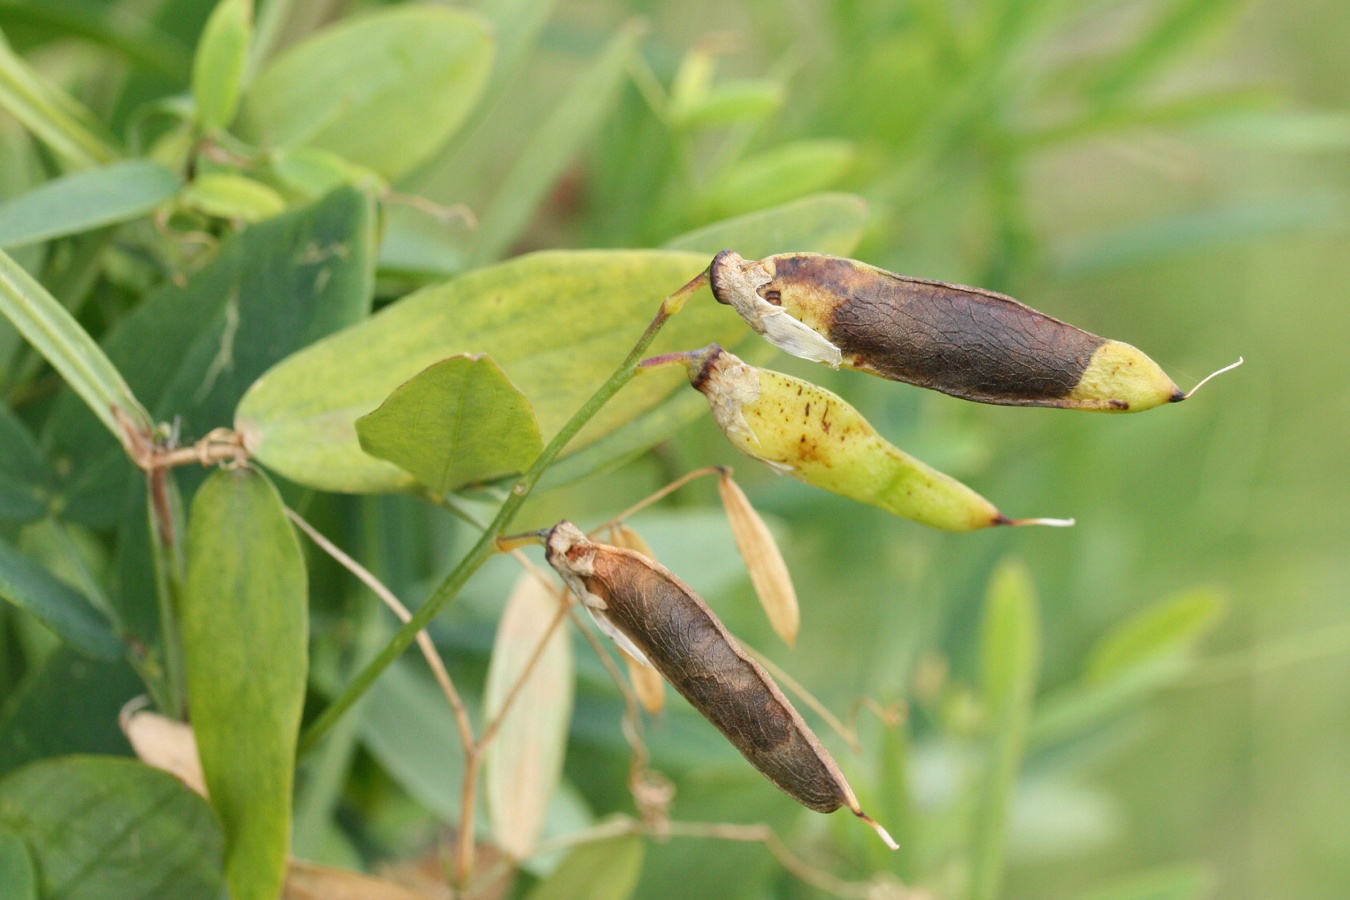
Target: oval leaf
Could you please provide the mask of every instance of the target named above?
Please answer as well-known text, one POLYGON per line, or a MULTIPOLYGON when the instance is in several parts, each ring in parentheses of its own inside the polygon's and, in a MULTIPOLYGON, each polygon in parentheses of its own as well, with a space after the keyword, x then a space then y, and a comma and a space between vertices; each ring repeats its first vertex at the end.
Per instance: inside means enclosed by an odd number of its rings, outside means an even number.
POLYGON ((583 845, 569 853, 557 870, 527 895, 528 900, 627 900, 636 888, 641 872, 645 847, 642 838, 636 835, 627 835, 583 845))
POLYGON ((431 154, 458 128, 478 100, 491 68, 494 46, 483 19, 465 11, 411 5, 340 23, 283 53, 258 76, 246 93, 238 127, 243 137, 263 145, 284 148, 304 144, 329 150, 391 178, 408 171, 431 154))
POLYGON ((181 613, 191 713, 207 787, 226 834, 226 869, 231 895, 236 900, 277 897, 283 882, 291 829, 291 801, 296 744, 307 677, 307 578, 301 550, 275 488, 259 471, 244 467, 216 472, 204 483, 193 501, 188 539, 188 573, 181 613))
POLYGON ((369 454, 395 463, 437 494, 447 494, 465 485, 483 482, 503 475, 525 471, 543 448, 539 427, 526 397, 515 387, 492 359, 481 355, 455 357, 433 365, 396 389, 379 408, 356 422, 362 448, 369 454))
POLYGON ((856 152, 852 142, 832 139, 812 139, 786 143, 741 161, 709 186, 699 207, 711 218, 732 215, 784 202, 833 186, 853 164, 856 152))
POLYGON ((489 721, 498 716, 520 678, 526 678, 505 714, 494 741, 488 745, 484 759, 486 798, 496 844, 514 859, 525 859, 533 850, 561 776, 573 700, 573 661, 570 640, 562 622, 553 627, 560 610, 560 593, 538 573, 527 572, 519 577, 503 611, 489 665, 484 704, 489 721))
POLYGON ((0 597, 31 613, 72 646, 91 656, 106 660, 116 659, 122 654, 123 647, 106 616, 82 594, 0 539, 0 597))
POLYGON ((0 447, 6 448, 0 455, 0 521, 32 522, 45 517, 55 480, 54 474, 47 465, 38 446, 24 424, 6 405, 0 404, 0 447))
MULTIPOLYGON (((707 256, 663 251, 556 251, 527 255, 415 293, 362 323, 295 354, 259 378, 239 404, 235 423, 256 459, 289 479, 324 490, 374 492, 408 489, 414 480, 400 469, 361 451, 354 422, 378 406, 397 386, 436 361, 462 353, 489 353, 531 402, 545 438, 551 437, 615 370, 654 315, 662 299, 708 265, 707 256)), ((745 340, 748 332, 736 318, 701 293, 667 324, 651 349, 653 355, 716 341, 729 345, 745 340)), ((680 387, 680 378, 656 373, 636 379, 611 401, 570 446, 579 450, 663 404, 680 387)), ((689 420, 677 416, 624 452, 636 452, 668 435, 689 420)))
POLYGON ((252 35, 253 0, 221 0, 208 18, 193 61, 192 92, 196 100, 198 122, 204 131, 210 132, 227 126, 233 118, 238 106, 252 35))
POLYGON ((128 221, 147 214, 172 197, 179 187, 179 179, 170 169, 156 162, 139 160, 116 163, 90 170, 73 173, 45 183, 0 205, 0 246, 14 248, 128 221))
POLYGON ((841 193, 821 193, 705 226, 675 238, 665 244, 666 248, 715 254, 724 249, 734 249, 747 259, 756 259, 790 250, 798 250, 849 256, 861 240, 869 216, 866 201, 856 195, 841 193))
POLYGON ((36 864, 41 896, 66 900, 179 900, 186 897, 216 897, 220 891, 221 837, 219 827, 207 803, 167 773, 130 760, 74 756, 36 762, 0 779, 0 822, 25 839, 36 864))
POLYGON ((11 900, 39 900, 37 878, 29 852, 23 840, 4 826, 0 824, 0 884, 6 889, 5 897, 11 900))
POLYGON ((185 206, 209 216, 246 222, 256 222, 276 216, 286 209, 285 200, 272 188, 251 178, 228 172, 202 174, 182 191, 178 200, 185 206))

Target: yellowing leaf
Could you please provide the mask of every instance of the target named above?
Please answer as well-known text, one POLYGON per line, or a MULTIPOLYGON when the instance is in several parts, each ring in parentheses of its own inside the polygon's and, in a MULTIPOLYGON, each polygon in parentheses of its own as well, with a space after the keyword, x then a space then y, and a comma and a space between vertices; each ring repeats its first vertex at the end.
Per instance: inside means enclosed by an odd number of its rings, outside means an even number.
POLYGON ((497 846, 517 860, 531 854, 545 821, 546 812, 560 779, 573 701, 573 657, 567 630, 556 620, 561 609, 559 592, 538 574, 526 572, 517 581, 503 611, 489 665, 484 706, 489 722, 499 715, 520 678, 526 678, 503 718, 498 734, 486 750, 484 764, 488 812, 497 846))

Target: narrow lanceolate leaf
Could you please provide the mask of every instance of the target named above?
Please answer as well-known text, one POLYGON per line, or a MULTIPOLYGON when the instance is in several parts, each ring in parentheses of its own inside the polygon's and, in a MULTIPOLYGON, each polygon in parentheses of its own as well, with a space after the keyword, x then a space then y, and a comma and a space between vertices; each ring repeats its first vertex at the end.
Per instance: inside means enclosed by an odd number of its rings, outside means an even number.
POLYGON ((192 91, 196 101, 198 123, 204 131, 209 132, 228 126, 233 119, 239 103, 252 33, 253 0, 220 0, 205 25, 193 62, 192 91))
POLYGON ((14 248, 124 222, 144 216, 173 197, 179 186, 179 178, 166 166, 150 160, 134 160, 114 163, 85 171, 78 171, 45 183, 0 205, 0 246, 14 248))
POLYGON ((148 430, 152 424, 149 414, 134 396, 123 378, 96 343, 63 306, 7 254, 0 250, 0 310, 38 352, 43 355, 114 435, 125 443, 124 431, 117 418, 118 413, 126 417, 131 425, 148 430))
POLYGON ((101 134, 101 127, 92 113, 73 98, 45 81, 16 53, 0 35, 0 107, 18 121, 56 154, 76 168, 90 168, 115 160, 120 154, 110 140, 101 134))
POLYGON ((528 222, 537 206, 583 144, 594 132, 617 99, 640 34, 634 25, 622 29, 552 109, 548 117, 536 127, 502 182, 498 191, 481 215, 474 257, 483 263, 501 256, 528 222))
POLYGON ((1221 618, 1225 599, 1217 590, 1201 588, 1166 598, 1140 612, 1108 634, 1092 651, 1087 667, 1087 677, 1094 682, 1106 681, 1147 665, 1179 657, 1196 643, 1221 618))
POLYGON ((819 193, 770 208, 717 222, 676 237, 663 245, 668 249, 696 251, 712 255, 731 247, 747 258, 767 256, 789 247, 816 252, 848 255, 857 247, 867 223, 868 213, 866 201, 856 195, 841 193, 819 193))
POLYGON ((527 895, 527 900, 627 900, 636 888, 642 868, 645 846, 642 838, 636 835, 628 835, 582 845, 573 850, 556 870, 527 895))
POLYGON ((82 594, 0 539, 0 597, 32 614, 64 640, 88 655, 107 660, 117 659, 124 649, 106 616, 82 594))
POLYGON ((261 72, 246 91, 238 127, 245 138, 277 149, 305 145, 326 149, 393 179, 422 162, 458 129, 479 98, 491 68, 494 46, 485 21, 463 10, 418 5, 391 9, 340 23, 287 50, 261 72))
POLYGON ((22 421, 6 405, 0 404, 0 446, 5 449, 0 455, 0 521, 33 522, 46 516, 56 476, 48 466, 41 451, 22 421))
POLYGON ((565 628, 557 620, 561 608, 559 592, 539 574, 528 572, 519 578, 502 614, 489 666, 485 696, 485 711, 490 721, 497 717, 519 680, 526 678, 503 719, 495 740, 488 746, 484 761, 488 810, 497 846, 517 860, 532 853, 560 778, 573 700, 573 663, 571 645, 565 628))
POLYGON ((68 900, 179 900, 190 897, 217 897, 220 891, 221 836, 219 826, 206 802, 168 774, 135 761, 108 757, 69 756, 32 763, 0 779, 0 823, 24 839, 34 860, 41 897, 68 900))
POLYGON ((378 409, 356 421, 363 450, 402 467, 436 494, 447 494, 463 486, 526 470, 543 448, 539 426, 528 401, 491 358, 481 355, 457 356, 431 366, 395 390, 378 409))
POLYGON ((973 900, 991 900, 999 895, 1006 861, 1009 813, 1018 775, 1025 753, 1040 656, 1039 624, 1036 600, 1029 573, 1019 564, 1006 563, 996 571, 990 585, 982 627, 981 673, 983 702, 988 715, 990 728, 989 751, 978 789, 972 825, 972 872, 969 896, 973 900))
POLYGON ((199 490, 192 507, 188 539, 188 572, 182 615, 191 714, 207 786, 226 834, 226 876, 234 900, 275 899, 283 882, 291 829, 291 801, 296 744, 307 676, 307 579, 301 550, 275 488, 259 471, 244 467, 214 473, 199 490))
POLYGON ((719 479, 719 491, 738 548, 745 562, 760 601, 774 629, 790 646, 794 647, 800 624, 800 610, 791 577, 780 550, 767 525, 729 474, 723 473, 719 479))

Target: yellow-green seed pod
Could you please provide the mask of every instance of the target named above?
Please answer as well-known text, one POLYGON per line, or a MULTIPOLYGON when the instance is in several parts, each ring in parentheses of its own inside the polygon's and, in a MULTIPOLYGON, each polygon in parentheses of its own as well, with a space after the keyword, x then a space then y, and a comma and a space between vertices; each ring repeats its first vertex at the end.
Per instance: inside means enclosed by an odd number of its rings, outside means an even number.
POLYGON ((731 305, 759 333, 788 353, 837 367, 841 365, 980 402, 1003 405, 1042 406, 1114 412, 1138 412, 1187 397, 1153 360, 1131 345, 1102 338, 1028 307, 1011 297, 976 288, 897 275, 850 259, 810 253, 781 254, 750 262, 731 251, 720 252, 710 267, 711 288, 718 301, 731 305))
POLYGON ((716 344, 684 356, 691 383, 706 396, 718 424, 738 450, 804 482, 936 528, 962 533, 996 525, 1025 524, 1072 524, 1071 520, 1012 520, 1002 514, 991 502, 960 482, 920 462, 886 441, 856 409, 828 390, 783 374, 750 366, 716 344))

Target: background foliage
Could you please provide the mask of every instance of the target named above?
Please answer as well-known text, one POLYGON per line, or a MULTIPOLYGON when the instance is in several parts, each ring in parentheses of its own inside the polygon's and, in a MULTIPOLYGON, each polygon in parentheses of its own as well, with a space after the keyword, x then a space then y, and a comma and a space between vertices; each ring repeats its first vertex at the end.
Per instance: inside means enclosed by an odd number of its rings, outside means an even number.
MULTIPOLYGON (((1132 418, 984 407, 776 357, 774 365, 845 393, 895 444, 969 482, 1014 515, 1077 515, 1077 528, 941 535, 778 477, 735 455, 705 415, 674 433, 699 397, 601 440, 645 401, 630 395, 550 477, 516 524, 595 523, 693 467, 727 463, 779 532, 804 608, 797 650, 782 651, 755 603, 710 483, 697 483, 632 523, 729 623, 842 716, 862 696, 909 711, 903 727, 860 711, 860 755, 820 727, 866 805, 903 843, 891 857, 857 823, 798 810, 677 702, 646 726, 654 765, 674 780, 677 821, 768 823, 810 864, 855 883, 889 872, 937 897, 1342 897, 1350 890, 1347 653, 1348 534, 1346 228, 1350 17, 1328 0, 1049 0, 622 3, 483 0, 460 8, 392 5, 377 33, 351 30, 383 4, 259 2, 250 44, 248 3, 17 0, 0 4, 0 245, 100 343, 126 386, 95 370, 67 382, 0 318, 0 620, 0 882, 76 897, 82 852, 110 860, 91 896, 212 896, 222 881, 222 832, 199 799, 136 763, 115 721, 123 702, 149 688, 163 710, 181 711, 172 672, 210 671, 211 659, 176 660, 159 636, 173 596, 210 595, 255 552, 282 556, 271 592, 300 601, 268 612, 291 679, 301 676, 304 581, 277 499, 300 511, 414 606, 434 590, 477 535, 447 510, 410 495, 328 492, 356 485, 340 458, 258 454, 278 482, 225 488, 193 467, 175 471, 166 521, 194 520, 185 561, 152 540, 141 477, 84 401, 108 391, 130 417, 176 424, 188 442, 233 422, 241 396, 274 363, 421 287, 404 310, 497 290, 538 292, 520 303, 549 322, 593 326, 614 342, 578 358, 575 384, 517 374, 549 349, 496 329, 489 309, 459 331, 390 327, 384 342, 353 340, 325 372, 417 346, 427 359, 373 392, 371 408, 416 370, 454 352, 490 352, 533 402, 546 440, 631 344, 660 300, 731 236, 747 258, 791 248, 839 251, 900 272, 1005 290, 1058 317, 1144 348, 1184 385, 1242 353, 1249 362, 1192 402, 1132 418), (482 268, 533 249, 663 248, 692 252, 644 256, 624 270, 597 257, 534 257, 509 269, 482 268), (129 862, 97 841, 159 797, 154 824, 129 862), (578 315, 549 303, 584 277, 589 305, 578 315), (177 880, 135 882, 148 857, 177 880), (207 529, 234 516, 267 527, 207 529)), ((386 674, 297 770, 292 853, 352 870, 435 870, 459 818, 463 757, 448 707, 411 653, 386 674)), ((758 843, 622 837, 529 860, 514 890, 546 896, 816 896, 758 843)), ((544 834, 562 836, 632 810, 619 697, 589 648, 576 643, 577 686, 561 783, 544 834)), ((308 544, 308 722, 388 640, 395 625, 356 580, 308 544)), ((477 717, 502 604, 519 570, 493 559, 431 630, 477 717)), ((703 295, 691 304, 672 349, 745 334, 703 295)), ((288 759, 285 715, 259 731, 269 758, 288 759)), ((461 511, 489 519, 501 495, 483 490, 458 498, 461 511)), ((406 485, 406 477, 366 458, 363 488, 406 485)), ((22 270, 5 268, 11 305, 37 302, 22 270)), ((246 399, 238 415, 266 430, 277 403, 246 399)), ((259 648, 222 642, 215 665, 246 659, 259 648)), ((192 620, 184 632, 217 635, 226 624, 192 620)), ((262 811, 271 835, 292 814, 262 811)))

